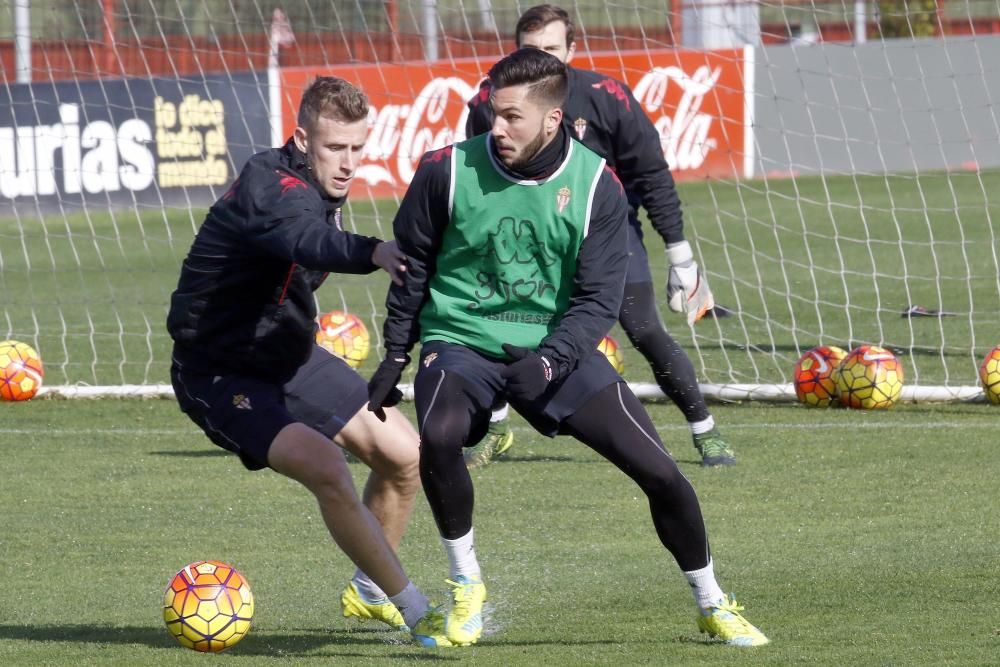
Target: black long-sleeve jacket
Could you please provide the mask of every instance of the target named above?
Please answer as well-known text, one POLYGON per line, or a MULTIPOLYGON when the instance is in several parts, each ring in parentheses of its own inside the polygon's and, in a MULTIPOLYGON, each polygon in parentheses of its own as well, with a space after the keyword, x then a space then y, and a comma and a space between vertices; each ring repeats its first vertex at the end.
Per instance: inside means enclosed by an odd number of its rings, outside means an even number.
POLYGON ((307 169, 304 156, 290 139, 286 146, 253 155, 229 190, 211 207, 183 263, 177 288, 172 297, 166 326, 175 343, 174 357, 187 368, 214 374, 238 373, 280 382, 287 381, 308 356, 315 331, 316 308, 313 293, 331 272, 365 274, 377 269, 371 258, 379 239, 343 231, 340 221, 342 199, 330 199, 320 188, 307 169))
MULTIPOLYGON (((567 130, 589 148, 604 158, 621 180, 629 200, 631 221, 637 225, 636 208, 640 205, 646 210, 651 223, 667 245, 684 240, 681 203, 671 174, 662 152, 659 134, 626 84, 592 71, 568 67, 569 93, 563 107, 563 123, 567 130)), ((472 137, 490 130, 493 120, 489 82, 484 79, 477 94, 468 103, 469 111, 466 123, 466 137, 472 137)))
MULTIPOLYGON (((626 237, 628 208, 621 183, 610 169, 605 168, 596 186, 588 232, 578 253, 574 288, 568 308, 561 316, 560 323, 542 342, 538 350, 548 355, 563 373, 571 371, 584 356, 592 353, 601 339, 616 322, 621 304, 627 260, 626 237)), ((401 249, 408 257, 409 265, 403 286, 391 285, 387 298, 387 319, 384 326, 385 347, 388 352, 408 352, 420 338, 418 316, 428 297, 429 282, 436 269, 435 259, 449 220, 449 194, 452 146, 424 154, 393 222, 394 235, 401 249)), ((561 143, 559 162, 564 159, 571 139, 564 131, 556 141, 561 143)))

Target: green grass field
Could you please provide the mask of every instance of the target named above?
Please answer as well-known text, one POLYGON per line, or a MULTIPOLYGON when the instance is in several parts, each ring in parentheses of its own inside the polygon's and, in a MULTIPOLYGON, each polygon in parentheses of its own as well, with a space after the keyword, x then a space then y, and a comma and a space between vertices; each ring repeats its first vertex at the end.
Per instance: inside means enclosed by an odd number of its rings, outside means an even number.
MULTIPOLYGON (((0 665, 194 665, 213 660, 176 645, 159 619, 162 592, 172 574, 191 560, 224 559, 244 571, 257 597, 255 624, 248 638, 220 658, 227 664, 450 664, 475 660, 480 665, 602 664, 627 665, 996 665, 1000 660, 1000 522, 996 510, 998 465, 995 409, 977 405, 903 406, 882 414, 808 409, 797 406, 716 406, 713 411, 741 457, 733 469, 701 470, 675 408, 650 405, 656 425, 701 497, 721 584, 747 605, 747 616, 770 636, 773 645, 749 651, 705 643, 695 628, 692 598, 675 565, 655 539, 645 501, 626 478, 569 437, 548 441, 515 420, 517 440, 508 460, 477 471, 477 548, 490 591, 486 634, 477 647, 427 652, 405 643, 400 635, 348 624, 339 615, 337 599, 354 568, 327 538, 312 500, 296 484, 272 473, 246 473, 235 458, 213 447, 167 399, 0 403, 0 431, 5 457, 0 499, 4 514, 0 548, 0 665)), ((422 495, 400 555, 415 581, 441 599, 448 566, 422 495)), ((352 465, 360 482, 364 468, 352 465)))
MULTIPOLYGON (((786 180, 680 183, 686 214, 686 229, 719 303, 736 311, 736 317, 699 322, 693 334, 680 316, 660 308, 668 328, 688 350, 703 382, 787 382, 798 355, 819 343, 848 348, 863 342, 890 345, 903 360, 908 382, 925 385, 975 385, 978 362, 1000 339, 1000 270, 996 224, 1000 206, 986 195, 1000 189, 1000 171, 881 176, 807 177, 786 180), (947 318, 906 319, 899 316, 911 304, 955 313, 947 318)), ((170 294, 176 284, 178 268, 205 210, 95 212, 68 217, 24 218, 0 221, 0 335, 29 342, 39 349, 47 366, 47 384, 167 383, 169 343, 164 324, 170 294)), ((321 309, 346 308, 365 318, 378 345, 387 279, 375 276, 332 276, 317 295, 321 309)), ((357 231, 389 238, 395 206, 390 200, 373 204, 360 199, 349 206, 349 220, 357 231)), ((647 225, 647 244, 659 297, 667 274, 662 242, 647 225)), ((629 350, 630 381, 650 381, 638 355, 629 350)), ((377 352, 362 370, 373 370, 377 352)))

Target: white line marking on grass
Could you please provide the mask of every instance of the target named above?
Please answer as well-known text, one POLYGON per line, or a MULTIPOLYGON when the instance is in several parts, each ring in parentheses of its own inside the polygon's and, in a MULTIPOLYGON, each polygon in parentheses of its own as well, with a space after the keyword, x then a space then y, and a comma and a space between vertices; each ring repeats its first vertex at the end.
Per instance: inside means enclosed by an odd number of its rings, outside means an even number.
MULTIPOLYGON (((94 428, 90 429, 53 429, 44 425, 37 428, 0 428, 0 435, 33 435, 41 433, 54 436, 120 435, 198 435, 197 429, 94 428)), ((988 421, 978 422, 954 421, 930 422, 904 422, 894 421, 872 422, 857 421, 849 424, 851 428, 864 429, 944 429, 959 428, 996 429, 996 424, 988 421)), ((799 429, 814 429, 836 428, 845 426, 846 422, 760 423, 742 423, 726 422, 719 425, 724 430, 799 429)), ((690 431, 686 425, 673 423, 656 425, 657 431, 690 431)), ((512 426, 512 431, 524 433, 536 433, 530 426, 512 426)))
MULTIPOLYGON (((986 428, 995 429, 997 424, 986 422, 976 422, 968 423, 963 421, 914 423, 910 422, 884 421, 886 422, 856 422, 852 423, 842 422, 768 423, 747 423, 743 424, 727 422, 718 425, 725 431, 737 430, 786 429, 807 429, 812 430, 828 428, 838 428, 848 425, 853 429, 915 429, 938 428, 986 428)), ((657 425, 657 430, 689 430, 687 426, 667 425, 657 425)))
POLYGON ((196 433, 198 432, 190 429, 153 429, 131 428, 63 429, 54 429, 44 426, 36 428, 0 428, 0 435, 36 435, 42 433, 53 436, 120 435, 182 435, 196 433))

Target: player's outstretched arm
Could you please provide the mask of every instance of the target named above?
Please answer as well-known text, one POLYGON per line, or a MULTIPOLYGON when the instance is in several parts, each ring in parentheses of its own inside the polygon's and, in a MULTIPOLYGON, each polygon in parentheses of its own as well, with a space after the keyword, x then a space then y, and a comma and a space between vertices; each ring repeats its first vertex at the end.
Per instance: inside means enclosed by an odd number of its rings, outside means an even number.
POLYGON ((662 153, 658 132, 629 89, 622 85, 624 103, 615 107, 620 114, 616 128, 616 140, 613 144, 614 161, 624 185, 637 199, 646 210, 652 225, 665 242, 670 266, 667 288, 667 301, 671 310, 685 314, 690 326, 714 307, 714 298, 707 282, 694 259, 690 245, 684 238, 682 208, 672 175, 662 153))
POLYGON ((388 273, 393 283, 401 286, 403 283, 403 275, 407 270, 407 260, 406 255, 399 249, 397 241, 391 241, 383 242, 376 246, 372 256, 372 262, 388 273))

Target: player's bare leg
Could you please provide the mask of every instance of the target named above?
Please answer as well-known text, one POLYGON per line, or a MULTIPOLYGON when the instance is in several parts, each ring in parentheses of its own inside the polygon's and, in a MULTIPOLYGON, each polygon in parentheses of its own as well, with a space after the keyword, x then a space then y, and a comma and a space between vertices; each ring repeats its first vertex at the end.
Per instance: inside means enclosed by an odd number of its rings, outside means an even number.
MULTIPOLYGON (((419 442, 417 433, 409 421, 395 408, 386 409, 386 419, 384 423, 371 412, 362 407, 333 440, 371 468, 363 495, 363 501, 381 525, 388 542, 393 549, 398 549, 409 520, 420 485, 419 472, 419 442)), ((387 595, 360 567, 341 596, 341 609, 344 617, 362 621, 377 620, 395 629, 404 630, 406 626, 401 615, 388 599, 387 595)))
POLYGON ((342 451, 322 434, 300 423, 293 423, 281 430, 269 449, 268 463, 276 471, 300 482, 316 496, 323 518, 334 541, 362 571, 370 574, 371 580, 387 594, 384 605, 400 618, 395 627, 411 629, 414 640, 426 647, 442 647, 451 645, 444 635, 443 616, 431 607, 425 595, 408 579, 394 550, 387 540, 378 521, 357 495, 351 474, 342 451))
POLYGON ((418 435, 408 419, 396 408, 386 408, 386 422, 381 421, 371 412, 362 407, 333 440, 349 451, 371 469, 363 494, 363 501, 382 526, 386 539, 394 549, 398 548, 409 521, 420 486, 419 469, 419 442, 418 435))
POLYGON ((351 474, 341 451, 320 433, 300 423, 293 423, 282 429, 275 438, 269 450, 268 463, 275 470, 303 484, 316 498, 325 523, 333 539, 351 560, 371 576, 374 581, 391 596, 401 592, 409 583, 394 550, 387 540, 376 518, 361 501, 356 492, 351 474))

